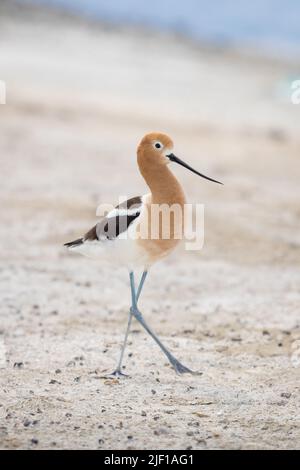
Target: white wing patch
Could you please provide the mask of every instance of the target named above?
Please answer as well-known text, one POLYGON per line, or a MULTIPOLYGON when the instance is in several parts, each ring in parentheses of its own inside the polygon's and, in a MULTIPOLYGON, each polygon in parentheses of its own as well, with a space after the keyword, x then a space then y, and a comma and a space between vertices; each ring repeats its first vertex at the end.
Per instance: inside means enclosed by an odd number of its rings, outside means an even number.
POLYGON ((118 209, 116 208, 109 212, 106 216, 106 218, 112 218, 122 216, 128 216, 137 215, 139 214, 141 209, 140 206, 133 209, 118 209))

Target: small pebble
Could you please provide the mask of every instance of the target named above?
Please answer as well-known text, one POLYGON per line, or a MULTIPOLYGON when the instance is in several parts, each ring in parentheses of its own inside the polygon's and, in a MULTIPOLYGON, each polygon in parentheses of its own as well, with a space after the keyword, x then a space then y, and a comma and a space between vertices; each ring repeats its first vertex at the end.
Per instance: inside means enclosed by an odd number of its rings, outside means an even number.
POLYGON ((281 392, 281 397, 287 398, 287 399, 291 397, 291 393, 287 392, 283 392, 282 394, 281 392))
POLYGON ((24 364, 23 362, 15 362, 13 366, 15 368, 23 368, 24 364))

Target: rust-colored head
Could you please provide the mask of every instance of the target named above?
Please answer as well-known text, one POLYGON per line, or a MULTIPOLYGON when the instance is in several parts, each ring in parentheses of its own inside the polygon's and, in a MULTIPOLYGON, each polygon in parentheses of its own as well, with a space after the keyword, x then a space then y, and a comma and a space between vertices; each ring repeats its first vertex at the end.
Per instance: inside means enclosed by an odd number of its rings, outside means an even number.
POLYGON ((221 184, 220 182, 205 175, 197 171, 178 157, 173 152, 173 142, 170 137, 165 134, 157 132, 153 132, 144 136, 139 145, 137 150, 138 164, 142 174, 146 179, 146 174, 151 172, 152 176, 165 166, 170 162, 175 162, 201 177, 208 180, 221 184))
POLYGON ((141 169, 145 166, 150 167, 157 167, 168 164, 171 161, 165 156, 172 153, 173 147, 173 142, 169 136, 165 134, 157 132, 151 132, 153 133, 146 134, 141 141, 137 149, 138 163, 141 169))

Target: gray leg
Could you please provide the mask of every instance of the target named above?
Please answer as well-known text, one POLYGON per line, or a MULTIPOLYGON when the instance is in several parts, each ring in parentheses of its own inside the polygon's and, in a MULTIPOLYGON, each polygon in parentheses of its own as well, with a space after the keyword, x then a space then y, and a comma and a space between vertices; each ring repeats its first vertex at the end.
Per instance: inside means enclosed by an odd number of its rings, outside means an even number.
MULTIPOLYGON (((127 342, 132 320, 132 313, 130 309, 127 327, 123 344, 121 351, 120 356, 116 370, 110 375, 118 377, 122 376, 126 376, 126 374, 122 373, 121 369, 122 367, 123 358, 127 342)), ((136 296, 136 305, 137 303, 139 298, 145 281, 147 275, 147 271, 144 271, 141 278, 138 288, 136 296)))
POLYGON ((199 374, 196 372, 194 372, 179 362, 168 350, 162 343, 160 340, 152 330, 147 324, 144 319, 141 313, 138 309, 137 304, 135 292, 134 275, 131 271, 130 276, 131 293, 132 301, 131 313, 156 342, 164 353, 175 370, 177 374, 189 373, 194 374, 199 374))

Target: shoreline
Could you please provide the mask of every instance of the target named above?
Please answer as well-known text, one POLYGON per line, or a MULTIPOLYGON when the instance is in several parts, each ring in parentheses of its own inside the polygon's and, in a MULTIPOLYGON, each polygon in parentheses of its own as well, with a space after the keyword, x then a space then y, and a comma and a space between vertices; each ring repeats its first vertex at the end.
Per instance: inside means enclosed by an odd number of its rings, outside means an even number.
MULTIPOLYGON (((97 30, 109 32, 120 32, 124 34, 135 34, 137 38, 141 36, 145 38, 159 37, 168 41, 173 40, 177 41, 196 52, 205 53, 212 55, 224 55, 244 62, 253 61, 253 64, 279 66, 285 66, 294 68, 296 73, 300 71, 300 58, 292 60, 291 58, 282 56, 278 57, 263 51, 259 52, 257 50, 258 46, 237 46, 237 44, 227 42, 223 45, 219 43, 203 39, 199 40, 179 31, 172 31, 168 30, 164 32, 162 29, 156 29, 148 25, 121 22, 93 17, 72 10, 66 7, 61 7, 54 5, 37 4, 28 0, 22 4, 18 3, 18 0, 12 0, 17 8, 23 9, 22 13, 26 13, 29 8, 32 14, 42 15, 47 17, 52 16, 51 20, 61 21, 66 20, 78 25, 97 30)), ((9 0, 4 0, 5 2, 10 3, 9 0)))

